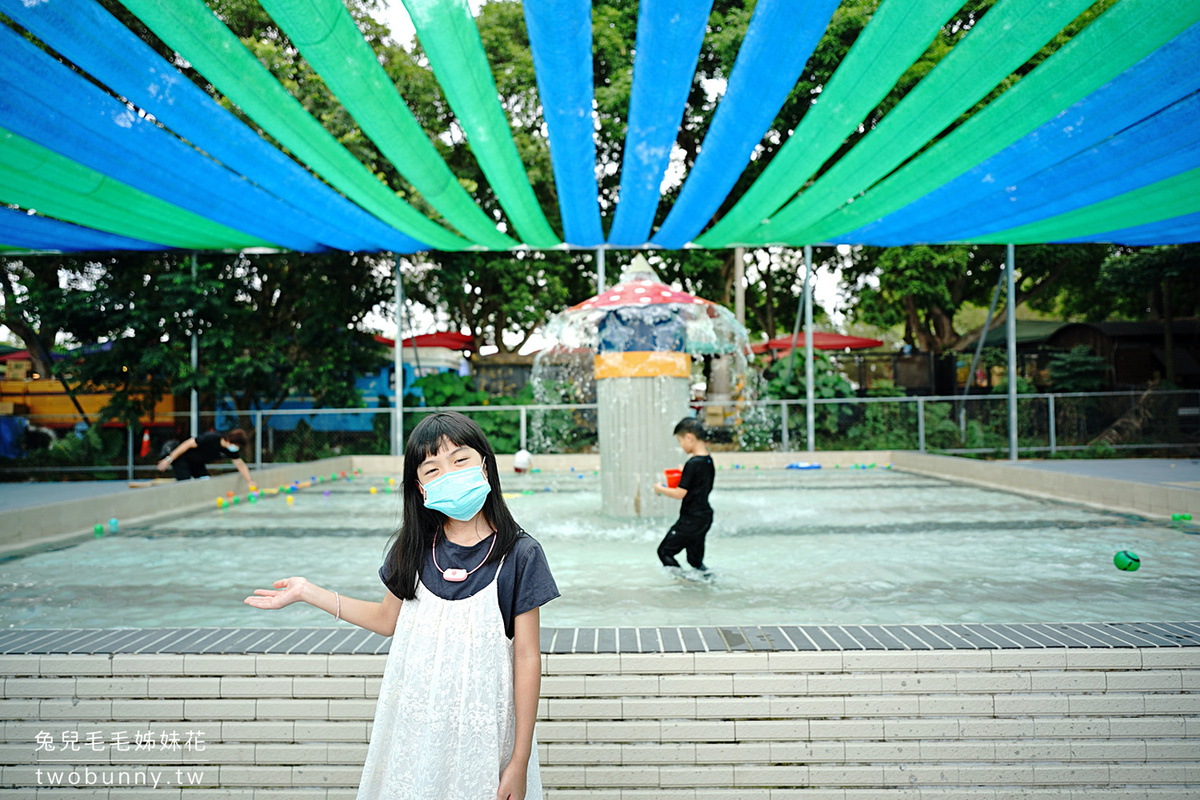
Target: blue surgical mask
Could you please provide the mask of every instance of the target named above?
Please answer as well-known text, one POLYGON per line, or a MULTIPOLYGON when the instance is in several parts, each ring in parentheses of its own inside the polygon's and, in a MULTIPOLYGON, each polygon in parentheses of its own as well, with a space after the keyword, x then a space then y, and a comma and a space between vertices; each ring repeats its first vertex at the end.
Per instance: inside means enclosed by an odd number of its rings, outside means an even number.
POLYGON ((425 485, 425 497, 424 504, 428 509, 439 511, 456 520, 465 521, 472 519, 481 509, 490 491, 490 486, 481 466, 469 467, 448 473, 425 485))
POLYGON ((225 447, 230 452, 235 453, 239 451, 239 446, 236 444, 230 444, 225 447))

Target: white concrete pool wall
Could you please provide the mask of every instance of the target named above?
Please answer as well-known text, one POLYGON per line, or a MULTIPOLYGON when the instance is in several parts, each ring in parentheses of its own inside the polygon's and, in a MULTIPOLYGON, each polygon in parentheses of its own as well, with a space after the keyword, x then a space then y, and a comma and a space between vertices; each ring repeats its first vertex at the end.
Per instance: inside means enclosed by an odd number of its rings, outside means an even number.
MULTIPOLYGON (((1171 800, 1200 797, 1200 647, 1145 648, 723 653, 545 654, 537 739, 548 800, 831 800, 1069 798, 1171 800)), ((0 655, 1 699, 0 798, 141 798, 191 800, 353 800, 366 754, 385 655, 117 653, 88 655, 0 655), (191 735, 195 744, 151 758, 119 753, 111 746, 120 730, 130 742, 139 731, 176 732, 181 744, 191 735), (70 756, 38 750, 38 734, 59 743, 68 731, 104 746, 70 756), (116 787, 56 788, 89 771, 124 783, 116 787), (128 789, 140 771, 161 770, 170 786, 128 789), (175 769, 184 767, 200 777, 179 787, 175 769), (48 767, 61 774, 53 784, 48 767)))
MULTIPOLYGON (((722 469, 782 469, 791 463, 810 461, 832 469, 874 464, 876 469, 891 465, 899 470, 1055 500, 1080 503, 1107 510, 1169 520, 1172 513, 1188 513, 1200 520, 1200 492, 1190 489, 1037 470, 1017 464, 899 451, 831 451, 827 452, 714 452, 713 459, 722 469)), ((127 525, 209 508, 218 496, 242 488, 237 474, 225 474, 206 481, 170 483, 137 490, 121 490, 112 494, 0 512, 0 553, 53 541, 64 541, 91 534, 93 526, 114 517, 127 525)), ((255 480, 264 488, 326 474, 358 469, 368 476, 400 476, 404 459, 396 457, 355 455, 299 464, 268 467, 255 473, 255 480)), ((543 454, 534 456, 534 467, 546 473, 599 470, 599 454, 543 454)), ((512 471, 512 455, 497 455, 498 466, 505 475, 512 471)))

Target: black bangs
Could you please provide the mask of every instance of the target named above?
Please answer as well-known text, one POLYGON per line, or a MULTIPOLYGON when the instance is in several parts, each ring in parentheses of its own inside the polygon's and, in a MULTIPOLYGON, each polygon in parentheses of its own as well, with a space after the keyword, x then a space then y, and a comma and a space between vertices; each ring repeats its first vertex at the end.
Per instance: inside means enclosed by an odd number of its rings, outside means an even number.
POLYGON ((484 456, 492 454, 491 446, 477 424, 463 415, 453 412, 436 412, 425 417, 409 435, 405 450, 406 457, 414 458, 418 464, 437 453, 445 440, 456 446, 470 446, 484 456))

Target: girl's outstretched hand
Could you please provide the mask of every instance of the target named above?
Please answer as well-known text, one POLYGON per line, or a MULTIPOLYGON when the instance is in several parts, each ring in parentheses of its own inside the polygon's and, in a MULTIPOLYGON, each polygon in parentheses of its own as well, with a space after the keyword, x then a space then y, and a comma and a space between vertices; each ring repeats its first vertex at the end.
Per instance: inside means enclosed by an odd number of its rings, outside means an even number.
POLYGON ((308 582, 305 577, 291 577, 273 582, 274 589, 254 589, 254 596, 246 597, 244 603, 258 608, 269 609, 279 609, 291 604, 300 600, 303 589, 308 582))
POLYGON ((524 800, 526 792, 526 785, 528 764, 523 768, 513 760, 503 771, 496 796, 498 800, 524 800))

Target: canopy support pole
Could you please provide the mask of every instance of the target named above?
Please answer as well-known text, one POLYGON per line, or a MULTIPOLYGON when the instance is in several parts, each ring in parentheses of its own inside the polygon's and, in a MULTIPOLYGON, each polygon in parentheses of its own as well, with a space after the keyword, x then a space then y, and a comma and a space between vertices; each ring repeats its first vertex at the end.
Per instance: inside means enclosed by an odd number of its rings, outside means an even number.
MULTIPOLYGON (((963 390, 963 396, 969 395, 981 355, 985 340, 989 332, 1000 293, 1005 281, 1007 269, 1002 269, 998 277, 989 308, 987 317, 978 339, 970 369, 963 390)), ((960 403, 960 429, 965 439, 965 404, 960 403)))
MULTIPOLYGON (((192 387, 190 393, 190 411, 189 415, 190 429, 190 437, 195 438, 199 433, 199 422, 198 391, 195 384, 198 371, 198 333, 196 327, 196 320, 193 320, 193 328, 191 336, 191 342, 190 363, 192 371, 192 387)), ((192 285, 194 290, 198 281, 198 262, 197 255, 194 251, 191 256, 191 265, 192 285)))
POLYGON ((597 266, 597 295, 606 289, 606 275, 605 250, 602 246, 595 249, 595 254, 597 266))
POLYGON ((1008 404, 1009 442, 1009 461, 1014 462, 1018 461, 1017 442, 1017 395, 1016 334, 1016 312, 1015 279, 1014 275, 1015 261, 1014 245, 1010 242, 1007 246, 1006 263, 1006 272, 1007 290, 1006 299, 1007 307, 1008 404))
POLYGON ((403 289, 400 254, 393 254, 395 270, 396 331, 393 347, 393 378, 395 397, 393 405, 393 433, 392 456, 402 456, 404 447, 402 422, 403 416, 403 390, 402 347, 403 289))
POLYGON ((745 296, 744 247, 735 247, 734 254, 733 277, 735 313, 737 321, 744 326, 745 322, 745 296))
POLYGON ((805 245, 804 254, 806 270, 804 288, 805 328, 806 343, 805 352, 806 386, 806 411, 807 451, 815 452, 814 361, 813 310, 812 308, 813 276, 812 245, 805 245))

